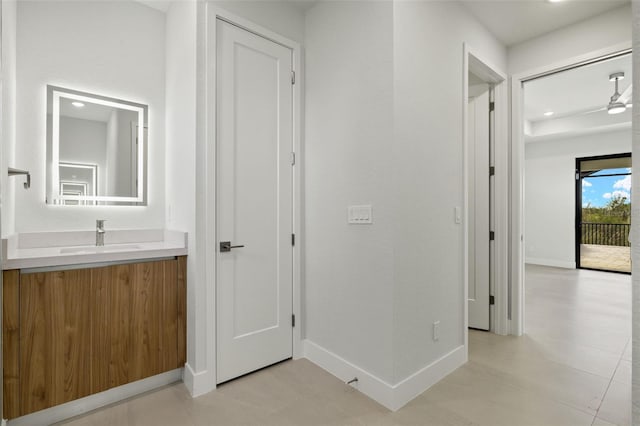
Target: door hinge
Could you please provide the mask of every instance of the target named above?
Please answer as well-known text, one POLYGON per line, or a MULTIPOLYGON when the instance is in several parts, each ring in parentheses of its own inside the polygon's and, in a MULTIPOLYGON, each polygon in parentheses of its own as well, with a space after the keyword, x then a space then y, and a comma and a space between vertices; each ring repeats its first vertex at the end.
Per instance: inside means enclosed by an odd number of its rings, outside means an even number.
POLYGON ((579 172, 576 172, 575 177, 575 178, 577 182, 580 178, 580 176, 579 172))
POLYGON ((489 297, 489 304, 491 305, 495 305, 495 296, 491 295, 489 297))
POLYGON ((291 165, 295 165, 296 161, 296 159, 295 152, 291 152, 291 165))
POLYGON ((495 233, 494 231, 490 231, 489 235, 490 241, 496 240, 495 239, 495 233))
POLYGON ((291 83, 292 85, 295 84, 296 79, 295 72, 296 71, 291 71, 291 83))
POLYGON ((291 242, 292 246, 295 246, 295 234, 291 234, 291 242))
POLYGON ((489 105, 489 111, 492 112, 495 110, 495 102, 490 102, 489 105))
POLYGON ((489 174, 490 176, 494 176, 495 174, 495 166, 490 166, 489 170, 489 174))
POLYGON ((292 321, 292 327, 295 327, 295 314, 292 314, 292 319, 291 317, 292 321))

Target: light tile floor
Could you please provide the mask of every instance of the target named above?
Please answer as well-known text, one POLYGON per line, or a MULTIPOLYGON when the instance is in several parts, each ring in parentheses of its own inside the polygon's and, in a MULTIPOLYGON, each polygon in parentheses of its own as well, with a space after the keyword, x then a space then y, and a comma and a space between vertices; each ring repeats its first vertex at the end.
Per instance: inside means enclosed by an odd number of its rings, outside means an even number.
POLYGON ((580 426, 630 425, 630 385, 631 285, 630 276, 593 271, 557 269, 527 265, 526 308, 527 335, 519 338, 501 336, 470 330, 470 361, 397 412, 392 413, 306 360, 288 361, 221 386, 214 392, 195 399, 190 398, 183 385, 178 383, 72 420, 65 424, 75 426, 124 425, 183 426, 228 425, 394 425, 580 426))

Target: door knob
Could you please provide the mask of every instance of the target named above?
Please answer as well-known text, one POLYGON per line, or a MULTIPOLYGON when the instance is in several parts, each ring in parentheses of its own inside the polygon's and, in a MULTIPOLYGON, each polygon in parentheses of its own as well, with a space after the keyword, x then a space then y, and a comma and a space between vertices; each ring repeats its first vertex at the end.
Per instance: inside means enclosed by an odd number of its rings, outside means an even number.
POLYGON ((220 243, 220 252, 230 252, 232 248, 233 249, 236 248, 241 248, 245 246, 243 245, 238 245, 232 246, 230 241, 223 241, 221 242, 220 243))

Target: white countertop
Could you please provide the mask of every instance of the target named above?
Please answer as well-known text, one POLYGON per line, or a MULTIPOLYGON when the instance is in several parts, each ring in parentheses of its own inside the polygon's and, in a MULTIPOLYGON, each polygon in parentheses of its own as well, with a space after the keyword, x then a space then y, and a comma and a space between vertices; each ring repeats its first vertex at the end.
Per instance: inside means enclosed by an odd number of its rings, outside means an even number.
POLYGON ((95 247, 95 231, 42 232, 16 234, 2 240, 5 257, 2 262, 2 270, 33 268, 82 264, 138 260, 187 255, 187 234, 183 232, 164 230, 107 230, 105 237, 105 246, 95 247))

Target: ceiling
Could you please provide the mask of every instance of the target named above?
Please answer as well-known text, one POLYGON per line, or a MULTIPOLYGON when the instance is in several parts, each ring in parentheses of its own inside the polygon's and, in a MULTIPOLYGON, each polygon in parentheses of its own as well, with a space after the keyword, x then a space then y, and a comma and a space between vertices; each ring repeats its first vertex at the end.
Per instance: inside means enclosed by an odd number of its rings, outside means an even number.
MULTIPOLYGON (((319 0, 236 0, 239 1, 247 1, 270 2, 283 2, 291 5, 295 7, 304 13, 313 7, 319 0)), ((172 2, 179 1, 194 1, 192 0, 136 0, 138 2, 155 9, 163 12, 167 12, 172 2)))
MULTIPOLYGON (((461 3, 503 44, 510 46, 592 17, 625 5, 630 4, 631 0, 568 0, 552 3, 547 0, 462 0, 461 3)), ((252 0, 259 2, 283 2, 291 5, 304 13, 321 1, 338 1, 336 0, 252 0)), ((168 0, 135 0, 155 9, 166 12, 172 2, 168 0)), ((194 1, 192 0, 172 0, 176 1, 194 1)))
POLYGON ((138 2, 146 5, 147 6, 166 13, 168 10, 171 3, 171 1, 159 0, 135 0, 138 2))
POLYGON ((614 91, 614 83, 609 81, 609 74, 621 71, 625 73, 625 78, 619 82, 619 92, 624 95, 630 95, 631 90, 624 94, 632 82, 632 60, 631 53, 623 56, 568 70, 530 81, 524 84, 524 116, 528 135, 537 137, 564 134, 577 131, 604 129, 612 127, 630 126, 631 114, 630 108, 623 114, 609 115, 605 109, 614 91), (544 116, 545 111, 553 111, 553 115, 549 117, 544 116))
POLYGON ((69 117, 86 120, 97 121, 107 123, 110 119, 112 112, 115 108, 89 102, 83 102, 85 107, 79 108, 71 105, 73 99, 61 97, 60 100, 60 116, 69 117))
POLYGON ((619 82, 619 92, 622 93, 631 84, 632 76, 632 61, 631 54, 625 56, 557 73, 525 83, 525 119, 531 121, 548 119, 542 114, 547 111, 554 111, 553 118, 585 112, 606 107, 614 90, 614 83, 609 81, 609 75, 622 70, 625 74, 625 78, 619 82))
POLYGON ((475 17, 501 42, 507 46, 513 45, 603 13, 630 3, 630 0, 570 0, 562 2, 553 3, 543 0, 466 0, 461 1, 475 17))

